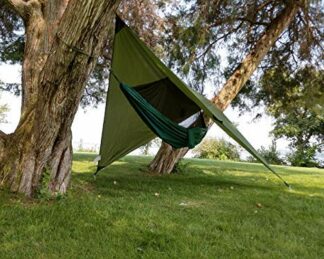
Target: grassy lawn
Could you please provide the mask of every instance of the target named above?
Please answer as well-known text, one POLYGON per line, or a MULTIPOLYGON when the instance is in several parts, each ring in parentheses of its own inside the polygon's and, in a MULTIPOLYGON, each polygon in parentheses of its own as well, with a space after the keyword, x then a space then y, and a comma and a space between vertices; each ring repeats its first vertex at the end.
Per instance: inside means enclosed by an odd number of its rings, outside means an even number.
POLYGON ((153 176, 146 173, 144 169, 150 158, 140 157, 127 157, 115 163, 99 174, 96 180, 91 176, 95 169, 92 161, 95 155, 77 154, 73 166, 72 188, 68 195, 56 201, 31 201, 17 195, 13 196, 4 191, 0 191, 0 258, 236 258, 324 258, 324 170, 282 167, 277 167, 281 174, 294 188, 289 190, 262 166, 255 164, 188 159, 181 163, 181 172, 171 176, 153 176))

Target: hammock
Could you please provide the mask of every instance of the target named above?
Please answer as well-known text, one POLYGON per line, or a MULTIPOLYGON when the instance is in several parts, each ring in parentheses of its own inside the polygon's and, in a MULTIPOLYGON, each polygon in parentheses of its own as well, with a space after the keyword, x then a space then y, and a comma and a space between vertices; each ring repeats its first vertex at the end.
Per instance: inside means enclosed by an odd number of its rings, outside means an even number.
POLYGON ((201 142, 207 132, 207 127, 198 127, 186 128, 178 124, 171 120, 156 109, 133 88, 126 85, 127 84, 120 83, 120 87, 122 91, 130 103, 137 113, 149 128, 159 137, 165 142, 169 144, 174 148, 180 148, 187 147, 191 149, 201 142))

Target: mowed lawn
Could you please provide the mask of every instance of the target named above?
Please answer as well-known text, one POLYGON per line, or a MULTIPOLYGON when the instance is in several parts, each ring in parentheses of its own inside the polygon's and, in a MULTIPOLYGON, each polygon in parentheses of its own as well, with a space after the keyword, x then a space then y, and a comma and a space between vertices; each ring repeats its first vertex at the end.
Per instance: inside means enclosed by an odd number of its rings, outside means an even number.
POLYGON ((261 165, 255 164, 192 159, 183 160, 178 174, 167 176, 154 176, 147 173, 145 169, 151 158, 147 157, 130 156, 120 160, 100 173, 95 180, 92 176, 95 167, 92 161, 96 155, 86 154, 76 154, 73 169, 72 187, 68 195, 56 200, 29 200, 17 195, 11 195, 4 191, 0 191, 0 258, 237 258, 324 258, 324 170, 282 167, 277 167, 281 175, 294 186, 292 190, 288 189, 261 165))

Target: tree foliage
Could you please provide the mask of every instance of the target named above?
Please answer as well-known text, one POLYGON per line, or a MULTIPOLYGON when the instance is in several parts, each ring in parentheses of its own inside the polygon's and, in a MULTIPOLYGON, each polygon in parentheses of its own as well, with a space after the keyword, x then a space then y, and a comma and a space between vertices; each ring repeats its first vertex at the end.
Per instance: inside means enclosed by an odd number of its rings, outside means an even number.
POLYGON ((323 150, 323 148, 324 147, 320 148, 316 145, 307 145, 305 148, 301 149, 296 149, 288 154, 287 159, 291 165, 295 166, 306 167, 323 167, 323 158, 322 160, 316 156, 317 152, 323 150))
POLYGON ((239 151, 238 147, 223 139, 206 138, 200 145, 196 147, 193 151, 195 153, 195 157, 200 158, 210 159, 227 160, 239 160, 240 158, 239 151))
MULTIPOLYGON (((278 1, 274 0, 224 1, 213 0, 209 1, 188 0, 169 9, 177 10, 176 15, 173 10, 170 14, 173 19, 168 45, 170 65, 177 68, 178 72, 184 76, 196 90, 203 92, 204 83, 212 86, 214 91, 212 102, 222 110, 226 109, 237 96, 247 82, 252 86, 255 78, 250 78, 257 69, 260 75, 269 68, 274 67, 283 62, 287 63, 291 67, 298 67, 301 62, 306 63, 318 64, 322 62, 322 48, 321 43, 323 22, 321 18, 323 14, 322 2, 316 1, 278 1), (304 35, 308 35, 306 44, 301 43, 306 41, 304 35), (227 57, 227 65, 219 60, 224 61, 227 57), (305 51, 300 51, 303 44, 305 51), (219 66, 220 62, 225 66, 219 66), (177 43, 174 39, 178 39, 177 43)), ((166 171, 172 171, 173 166, 179 158, 179 154, 185 154, 185 150, 174 151, 164 158, 164 154, 168 153, 167 146, 163 145, 150 165, 150 170, 159 172, 166 160, 169 166, 166 171)))
MULTIPOLYGON (((218 89, 241 61, 250 51, 261 37, 266 29, 290 1, 263 0, 233 1, 224 1, 212 0, 208 1, 186 0, 183 4, 175 3, 171 9, 176 10, 168 13, 171 26, 168 31, 168 42, 167 46, 169 57, 169 65, 177 68, 179 73, 190 81, 193 87, 198 88, 206 81, 218 89), (223 67, 220 66, 221 60, 227 64, 223 67)), ((277 66, 284 62, 295 69, 299 66, 301 61, 317 65, 323 61, 323 47, 321 42, 323 35, 323 1, 293 1, 298 3, 299 7, 298 12, 293 21, 276 42, 260 66, 259 72, 261 73, 269 68, 277 66)))
MULTIPOLYGON (((161 18, 158 14, 159 6, 160 1, 136 0, 131 0, 127 1, 123 1, 120 6, 118 12, 121 17, 134 29, 149 46, 156 49, 156 53, 162 55, 160 44, 162 40, 158 33, 162 31, 164 25, 161 18)), ((23 59, 25 43, 24 26, 23 22, 4 0, 0 0, 0 64, 4 62, 10 64, 21 64, 23 59)), ((98 59, 97 65, 90 78, 81 101, 81 106, 96 105, 104 101, 109 73, 112 50, 113 37, 107 39, 105 49, 102 55, 98 59)), ((12 92, 17 95, 21 95, 21 88, 20 84, 11 84, 5 82, 0 84, 0 90, 6 90, 12 92)))
POLYGON ((276 138, 284 138, 290 141, 290 148, 293 150, 288 159, 292 165, 301 166, 312 165, 316 164, 315 152, 322 152, 324 147, 324 106, 324 87, 323 83, 324 77, 324 71, 311 66, 306 66, 296 71, 291 71, 289 67, 285 65, 267 70, 257 86, 246 95, 249 101, 250 108, 261 104, 265 106, 267 113, 275 119, 273 133, 276 138))
MULTIPOLYGON (((122 1, 118 13, 141 37, 151 48, 183 77, 194 88, 202 92, 204 88, 205 82, 212 84, 215 90, 219 88, 221 84, 230 74, 241 60, 255 44, 264 31, 289 1, 266 0, 230 1, 222 1, 214 0, 206 1, 194 0, 176 1, 156 0, 152 1, 144 0, 122 1), (227 66, 220 67, 221 60, 226 61, 227 66)), ((263 70, 285 62, 297 67, 301 59, 315 64, 321 61, 323 48, 320 44, 323 33, 323 1, 307 1, 298 1, 300 8, 294 21, 276 43, 262 65, 263 70)), ((5 0, 0 0, 0 61, 12 63, 21 62, 24 48, 23 22, 5 4, 5 0)), ((99 58, 97 67, 89 81, 82 100, 83 106, 99 103, 103 101, 110 64, 112 37, 107 42, 104 54, 99 58)), ((10 85, 10 89, 17 91, 17 86, 10 85)))
MULTIPOLYGON (((276 141, 274 140, 273 140, 271 145, 267 148, 263 146, 262 145, 260 149, 258 149, 258 153, 264 158, 265 158, 268 163, 271 164, 277 165, 281 165, 285 164, 285 162, 283 158, 281 157, 280 153, 277 149, 276 141)), ((250 162, 258 162, 255 158, 250 156, 247 160, 250 162)))

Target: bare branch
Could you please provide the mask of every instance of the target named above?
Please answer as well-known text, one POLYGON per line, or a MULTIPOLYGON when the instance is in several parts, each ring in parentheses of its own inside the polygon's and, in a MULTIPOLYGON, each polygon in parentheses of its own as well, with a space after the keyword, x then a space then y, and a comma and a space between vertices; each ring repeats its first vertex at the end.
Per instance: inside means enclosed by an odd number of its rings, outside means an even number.
POLYGON ((317 26, 315 22, 313 20, 306 11, 302 13, 305 15, 306 21, 305 18, 304 20, 302 16, 300 17, 302 22, 307 28, 308 30, 311 34, 315 42, 321 49, 324 53, 324 49, 322 45, 322 41, 318 40, 315 35, 316 35, 315 32, 321 37, 321 33, 322 34, 320 30, 317 26), (313 26, 310 25, 312 24, 313 26))
POLYGON ((252 21, 254 20, 247 18, 249 17, 238 17, 237 19, 241 21, 247 22, 251 24, 252 26, 259 25, 264 26, 268 26, 271 24, 268 22, 252 21))
POLYGON ((210 43, 207 47, 207 48, 196 58, 199 59, 207 54, 212 48, 216 43, 223 39, 227 37, 232 33, 238 31, 241 27, 243 23, 241 20, 241 23, 236 27, 231 30, 228 31, 228 32, 221 36, 216 39, 210 43))
POLYGON ((267 0, 269 1, 265 1, 265 2, 260 4, 257 8, 256 10, 259 11, 263 9, 268 5, 274 1, 272 0, 267 0))

